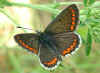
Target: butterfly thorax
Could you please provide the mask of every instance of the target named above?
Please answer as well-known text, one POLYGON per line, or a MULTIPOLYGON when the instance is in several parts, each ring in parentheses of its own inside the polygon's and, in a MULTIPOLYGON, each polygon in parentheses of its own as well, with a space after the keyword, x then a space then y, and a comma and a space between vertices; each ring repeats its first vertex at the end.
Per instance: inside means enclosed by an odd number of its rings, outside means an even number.
POLYGON ((39 38, 40 45, 42 42, 42 45, 44 45, 48 47, 50 47, 48 48, 54 51, 58 51, 56 49, 56 47, 51 34, 47 34, 42 32, 38 32, 40 33, 39 38))
POLYGON ((39 42, 44 43, 49 43, 51 39, 51 36, 42 32, 39 32, 39 42))

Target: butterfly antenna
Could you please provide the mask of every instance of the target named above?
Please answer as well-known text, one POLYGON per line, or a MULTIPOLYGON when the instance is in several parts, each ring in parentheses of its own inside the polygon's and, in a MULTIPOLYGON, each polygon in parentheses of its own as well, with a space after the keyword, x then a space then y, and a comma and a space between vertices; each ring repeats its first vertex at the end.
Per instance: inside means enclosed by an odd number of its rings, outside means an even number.
POLYGON ((29 28, 20 27, 22 26, 17 26, 17 28, 28 29, 29 30, 33 30, 29 28))

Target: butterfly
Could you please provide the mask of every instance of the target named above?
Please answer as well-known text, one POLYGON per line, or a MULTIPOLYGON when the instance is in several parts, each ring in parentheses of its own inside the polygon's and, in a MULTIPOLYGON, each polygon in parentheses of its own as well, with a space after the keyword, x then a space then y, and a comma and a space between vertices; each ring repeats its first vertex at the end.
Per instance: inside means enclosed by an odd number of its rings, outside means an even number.
POLYGON ((44 31, 45 32, 29 33, 18 34, 14 36, 15 41, 22 47, 30 51, 35 54, 39 57, 40 64, 46 69, 51 70, 55 69, 61 62, 62 60, 62 56, 67 56, 74 53, 79 47, 81 39, 80 38, 79 33, 78 35, 75 31, 77 26, 79 22, 79 11, 76 5, 74 4, 71 5, 66 8, 58 15, 56 17, 53 21, 49 24, 48 25, 44 31))

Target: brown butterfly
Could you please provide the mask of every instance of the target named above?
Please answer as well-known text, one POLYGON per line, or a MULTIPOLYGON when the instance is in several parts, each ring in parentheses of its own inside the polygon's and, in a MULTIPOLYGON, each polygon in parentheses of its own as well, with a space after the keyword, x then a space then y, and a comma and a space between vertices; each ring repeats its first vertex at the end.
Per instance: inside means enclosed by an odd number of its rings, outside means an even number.
POLYGON ((51 22, 47 27, 44 32, 38 32, 37 34, 31 33, 18 34, 14 36, 15 40, 19 45, 28 50, 39 56, 39 59, 42 66, 46 69, 52 70, 56 68, 60 63, 62 59, 61 56, 66 56, 71 54, 76 51, 79 46, 80 42, 80 38, 79 35, 74 32, 78 24, 79 20, 79 11, 76 5, 74 4, 71 5, 66 8, 51 22))

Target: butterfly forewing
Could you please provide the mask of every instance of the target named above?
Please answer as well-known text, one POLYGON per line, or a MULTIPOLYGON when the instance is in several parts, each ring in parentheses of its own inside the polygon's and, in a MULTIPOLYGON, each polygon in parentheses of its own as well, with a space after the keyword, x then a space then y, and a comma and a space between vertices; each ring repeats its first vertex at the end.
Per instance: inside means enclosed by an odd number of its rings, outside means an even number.
POLYGON ((61 55, 64 56, 66 55, 67 57, 67 55, 72 53, 76 50, 77 50, 81 41, 80 42, 80 38, 78 34, 71 32, 67 33, 62 33, 54 35, 53 36, 54 41, 57 41, 55 42, 57 47, 58 51, 60 51, 61 55))
POLYGON ((45 31, 45 32, 49 33, 47 32, 57 33, 70 32, 74 31, 75 30, 79 20, 79 12, 77 6, 74 4, 71 5, 66 8, 53 20, 47 27, 45 31))
POLYGON ((38 54, 38 45, 39 47, 38 42, 38 36, 35 34, 29 33, 26 33, 22 34, 18 34, 14 36, 15 41, 21 46, 26 49, 36 54, 38 54))

